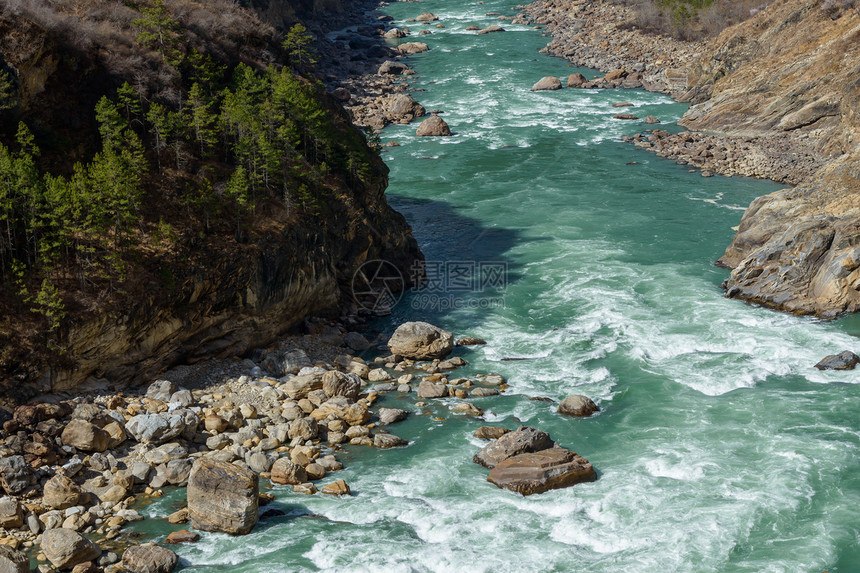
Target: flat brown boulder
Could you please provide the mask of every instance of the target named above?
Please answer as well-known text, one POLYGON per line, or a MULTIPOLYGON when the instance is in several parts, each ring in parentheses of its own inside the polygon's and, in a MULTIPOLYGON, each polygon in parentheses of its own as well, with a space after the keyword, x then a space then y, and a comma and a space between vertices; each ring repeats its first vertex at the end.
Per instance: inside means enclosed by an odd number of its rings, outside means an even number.
POLYGON ((234 534, 248 534, 258 521, 258 500, 259 488, 257 475, 251 470, 238 467, 232 464, 204 456, 195 461, 188 480, 187 495, 189 518, 191 524, 194 528, 205 531, 219 531, 234 534))
POLYGON ((123 554, 122 561, 123 568, 130 573, 169 573, 174 570, 178 563, 178 557, 172 550, 149 543, 140 545, 127 548, 123 554))
POLYGON ((483 345, 487 344, 485 340, 481 338, 475 337, 471 337, 467 336, 461 338, 456 341, 456 346, 464 346, 483 345))
POLYGON ((559 446, 539 451, 520 454, 504 460, 491 470, 487 480, 501 488, 509 489, 524 495, 529 495, 572 486, 578 483, 596 480, 597 476, 591 464, 584 458, 575 453, 559 446))
POLYGON ((548 433, 531 427, 520 426, 516 431, 507 433, 483 448, 474 456, 473 461, 483 466, 491 469, 507 459, 520 454, 548 449, 554 445, 548 433))
POLYGON ((625 120, 634 120, 639 119, 638 116, 632 114, 626 113, 619 113, 612 116, 616 119, 625 120))
POLYGON ((554 76, 546 76, 541 79, 536 83, 532 86, 531 91, 559 90, 563 87, 559 78, 554 76))
POLYGON ((437 21, 439 18, 435 14, 428 12, 424 12, 414 19, 419 22, 424 22, 437 21))
POLYGON ((183 529, 181 530, 173 531, 166 538, 165 542, 169 544, 192 543, 198 541, 200 537, 198 533, 183 529))
POLYGON ((488 27, 477 31, 477 34, 482 35, 480 34, 485 34, 495 32, 501 32, 505 31, 505 29, 498 25, 492 25, 488 27))
POLYGON ((416 360, 429 360, 446 357, 453 349, 453 334, 426 322, 406 322, 399 326, 388 341, 388 346, 393 354, 416 360))
POLYGON ((436 115, 432 115, 421 122, 416 132, 416 136, 451 136, 452 134, 448 125, 442 118, 436 115))
POLYGON ((565 415, 576 417, 588 417, 599 410, 596 404, 588 397, 581 395, 572 395, 565 398, 559 405, 558 412, 565 415))

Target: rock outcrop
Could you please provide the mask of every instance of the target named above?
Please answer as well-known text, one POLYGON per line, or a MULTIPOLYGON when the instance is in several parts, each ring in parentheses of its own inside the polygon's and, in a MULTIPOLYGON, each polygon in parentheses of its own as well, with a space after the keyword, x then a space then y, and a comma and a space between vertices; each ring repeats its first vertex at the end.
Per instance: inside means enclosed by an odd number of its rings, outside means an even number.
POLYGON ((508 489, 526 495, 541 493, 553 489, 569 487, 578 483, 597 480, 596 472, 588 461, 574 452, 558 447, 554 447, 535 452, 519 454, 501 462, 491 470, 487 480, 501 488, 508 489))
POLYGON ((725 286, 727 295, 787 311, 829 317, 860 310, 860 253, 855 246, 860 238, 860 85, 857 68, 860 58, 860 15, 855 9, 830 14, 815 0, 790 0, 772 4, 748 21, 724 31, 689 70, 689 94, 695 103, 680 122, 686 127, 745 137, 789 137, 804 144, 785 154, 782 161, 790 165, 802 159, 796 149, 827 163, 796 187, 755 199, 744 215, 735 238, 718 264, 734 270, 725 286))
POLYGON ((253 471, 210 458, 200 458, 194 463, 188 482, 187 495, 189 518, 191 525, 197 529, 205 531, 219 531, 234 534, 248 534, 258 521, 258 497, 259 489, 257 476, 253 471))

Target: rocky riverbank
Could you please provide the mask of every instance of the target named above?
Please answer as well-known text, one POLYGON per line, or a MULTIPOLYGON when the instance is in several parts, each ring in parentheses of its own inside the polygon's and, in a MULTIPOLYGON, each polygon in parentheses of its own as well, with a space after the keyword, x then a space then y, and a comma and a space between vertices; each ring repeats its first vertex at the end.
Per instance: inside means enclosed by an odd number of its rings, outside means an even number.
POLYGON ((860 87, 855 78, 860 52, 856 38, 860 14, 849 6, 825 5, 809 0, 788 0, 768 6, 747 21, 727 29, 709 43, 690 43, 642 33, 632 27, 631 8, 609 1, 540 0, 523 8, 523 17, 546 26, 553 39, 545 50, 581 66, 595 67, 608 73, 603 79, 572 78, 568 86, 594 89, 636 87, 668 93, 675 99, 694 103, 679 123, 691 131, 677 135, 655 129, 625 140, 675 161, 701 170, 704 177, 715 174, 760 177, 799 186, 755 201, 744 216, 738 234, 718 263, 734 270, 726 285, 727 295, 799 314, 813 314, 829 318, 860 309, 859 262, 851 247, 856 242, 860 180, 856 150, 860 144, 860 87))
MULTIPOLYGON (((173 368, 138 394, 102 391, 82 396, 56 394, 6 413, 0 436, 0 484, 7 496, 0 503, 0 564, 26 571, 23 550, 40 560, 39 571, 73 568, 77 571, 169 571, 178 563, 171 549, 139 545, 123 531, 126 524, 144 519, 132 506, 163 495, 166 487, 188 487, 188 507, 167 517, 169 523, 190 523, 197 531, 251 532, 258 519, 258 508, 275 498, 258 492, 258 479, 291 486, 293 493, 350 495, 348 483, 328 477, 344 467, 334 454, 344 446, 391 448, 409 443, 388 431, 388 426, 422 412, 427 400, 454 398, 448 405, 454 415, 481 416, 484 412, 467 398, 496 395, 505 389, 505 378, 495 373, 457 378, 450 372, 468 363, 459 356, 450 356, 456 346, 452 334, 426 323, 406 323, 397 329, 387 343, 388 351, 368 362, 357 354, 375 352, 365 336, 334 323, 314 321, 307 323, 308 335, 288 337, 275 346, 255 351, 249 359, 215 360, 173 368), (386 392, 416 395, 414 411, 375 406, 379 397, 386 392)), ((199 534, 186 531, 173 533, 165 543, 193 542, 199 534)), ((477 344, 481 339, 464 338, 457 345, 477 344)))

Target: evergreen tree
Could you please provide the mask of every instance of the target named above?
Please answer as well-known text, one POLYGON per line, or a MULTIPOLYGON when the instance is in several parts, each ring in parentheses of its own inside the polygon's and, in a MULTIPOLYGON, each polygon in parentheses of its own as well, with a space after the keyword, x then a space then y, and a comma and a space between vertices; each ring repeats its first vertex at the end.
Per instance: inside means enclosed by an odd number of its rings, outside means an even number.
POLYGON ((300 23, 297 23, 289 29, 283 42, 282 47, 288 53, 291 62, 297 67, 301 69, 315 65, 317 62, 317 55, 311 47, 314 42, 313 38, 308 32, 305 26, 300 23))
POLYGON ((173 66, 177 66, 181 63, 180 40, 180 24, 172 18, 163 0, 151 0, 140 7, 141 17, 133 21, 134 25, 138 27, 137 42, 142 46, 159 52, 164 60, 173 66))

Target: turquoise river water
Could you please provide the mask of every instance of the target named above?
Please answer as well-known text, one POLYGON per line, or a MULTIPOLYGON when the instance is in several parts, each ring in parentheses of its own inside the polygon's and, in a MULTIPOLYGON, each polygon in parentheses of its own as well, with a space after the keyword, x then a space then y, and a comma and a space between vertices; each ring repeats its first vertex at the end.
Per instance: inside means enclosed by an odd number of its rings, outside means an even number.
MULTIPOLYGON (((504 395, 473 400, 486 411, 484 421, 451 414, 451 399, 416 408, 417 396, 389 394, 383 402, 415 412, 391 430, 412 443, 394 451, 350 446, 338 455, 348 467, 338 474, 352 486, 351 498, 295 495, 287 485, 272 489, 285 516, 265 520, 247 537, 207 534, 199 543, 176 548, 188 572, 357 571, 821 572, 860 572, 860 475, 858 471, 860 387, 855 372, 818 372, 812 366, 825 355, 856 347, 857 319, 824 322, 785 315, 724 298, 719 287, 728 272, 714 267, 751 199, 781 187, 770 182, 700 175, 618 141, 645 128, 640 122, 615 120, 612 102, 629 101, 636 116, 655 115, 670 129, 687 108, 662 95, 636 90, 530 92, 530 86, 544 75, 597 74, 537 53, 548 40, 530 28, 502 22, 507 32, 477 35, 464 28, 499 23, 486 12, 514 13, 503 0, 483 3, 427 0, 420 3, 395 3, 385 8, 399 23, 426 10, 437 14, 445 29, 405 23, 431 50, 410 59, 417 72, 415 97, 429 110, 440 109, 455 135, 449 138, 415 138, 416 125, 387 127, 382 138, 401 143, 384 154, 391 171, 389 201, 409 218, 432 271, 441 269, 452 282, 407 295, 376 328, 387 331, 404 320, 428 320, 455 333, 486 338, 488 345, 456 351, 470 362, 464 373, 500 372, 511 384, 504 395), (599 474, 598 481, 526 498, 494 487, 471 457, 483 444, 471 435, 480 424, 514 426, 531 424, 592 461, 599 474), (529 397, 560 399, 573 392, 589 395, 602 410, 589 420, 561 417, 553 404, 529 397), (457 290, 456 271, 464 268, 504 270, 477 281, 470 290, 457 290)), ((183 496, 179 490, 145 510, 152 515, 167 515, 183 496)), ((162 540, 169 526, 148 522, 140 528, 152 539, 162 540)))

